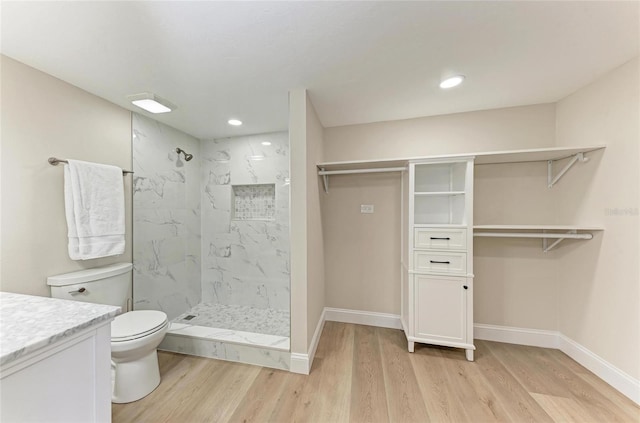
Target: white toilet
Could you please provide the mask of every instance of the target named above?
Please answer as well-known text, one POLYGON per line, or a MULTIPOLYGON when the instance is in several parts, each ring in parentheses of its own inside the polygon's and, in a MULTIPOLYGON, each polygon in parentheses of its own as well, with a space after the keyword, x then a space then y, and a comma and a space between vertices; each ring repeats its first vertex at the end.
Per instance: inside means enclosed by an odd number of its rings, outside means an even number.
POLYGON ((160 377, 157 356, 157 348, 167 332, 169 323, 165 312, 151 310, 129 311, 130 291, 132 280, 132 263, 120 263, 103 267, 90 269, 49 277, 47 283, 51 289, 51 296, 56 298, 120 306, 123 312, 115 318, 111 325, 111 348, 113 383, 112 402, 117 403, 126 403, 138 400, 151 393, 160 384, 160 377))

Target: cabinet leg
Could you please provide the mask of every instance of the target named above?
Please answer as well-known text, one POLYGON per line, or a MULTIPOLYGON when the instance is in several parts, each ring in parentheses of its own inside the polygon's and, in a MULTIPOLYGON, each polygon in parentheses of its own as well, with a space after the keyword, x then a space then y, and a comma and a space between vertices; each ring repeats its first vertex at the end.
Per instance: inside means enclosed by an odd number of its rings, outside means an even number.
POLYGON ((414 351, 414 349, 415 343, 411 341, 408 341, 408 351, 411 353, 415 352, 414 351))
POLYGON ((469 361, 474 361, 474 350, 472 349, 466 349, 465 351, 466 359, 469 361))

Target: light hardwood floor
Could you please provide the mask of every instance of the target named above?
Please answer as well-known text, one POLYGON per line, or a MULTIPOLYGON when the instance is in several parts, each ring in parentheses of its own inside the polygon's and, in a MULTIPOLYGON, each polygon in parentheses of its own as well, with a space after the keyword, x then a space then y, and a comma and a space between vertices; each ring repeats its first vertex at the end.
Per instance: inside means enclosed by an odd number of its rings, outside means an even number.
POLYGON ((466 362, 463 351, 416 344, 415 354, 408 353, 403 332, 397 330, 331 322, 326 322, 310 375, 306 376, 260 367, 164 352, 159 353, 162 383, 151 395, 135 403, 113 406, 113 423, 136 422, 386 422, 640 422, 640 408, 560 351, 476 340, 476 362, 466 362))

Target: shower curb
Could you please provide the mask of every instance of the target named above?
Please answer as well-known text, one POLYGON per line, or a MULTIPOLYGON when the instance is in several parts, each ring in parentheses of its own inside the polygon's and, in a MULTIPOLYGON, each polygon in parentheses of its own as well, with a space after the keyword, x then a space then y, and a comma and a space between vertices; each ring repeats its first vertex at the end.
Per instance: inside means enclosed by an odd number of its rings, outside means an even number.
POLYGON ((266 346, 262 346, 253 344, 244 344, 214 339, 198 338, 177 334, 167 333, 163 341, 158 348, 159 350, 241 363, 261 366, 289 371, 291 355, 290 351, 284 351, 266 346))

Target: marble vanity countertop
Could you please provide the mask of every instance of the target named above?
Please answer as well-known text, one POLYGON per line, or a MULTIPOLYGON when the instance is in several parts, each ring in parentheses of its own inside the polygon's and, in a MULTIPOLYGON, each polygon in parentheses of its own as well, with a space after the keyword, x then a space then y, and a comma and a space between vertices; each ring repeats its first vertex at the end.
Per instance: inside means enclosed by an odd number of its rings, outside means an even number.
POLYGON ((5 365, 34 351, 62 340, 92 326, 111 319, 116 315, 120 307, 34 296, 0 292, 0 365, 5 365))

